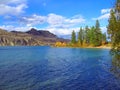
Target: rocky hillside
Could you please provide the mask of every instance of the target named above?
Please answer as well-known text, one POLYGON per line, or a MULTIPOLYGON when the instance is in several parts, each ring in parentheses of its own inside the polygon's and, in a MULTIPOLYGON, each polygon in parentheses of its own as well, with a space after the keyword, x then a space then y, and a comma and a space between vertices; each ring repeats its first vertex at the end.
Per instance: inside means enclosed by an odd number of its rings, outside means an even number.
POLYGON ((54 34, 49 32, 50 31, 37 30, 33 28, 32 29, 26 32, 22 32, 14 31, 9 32, 2 29, 0 29, 0 46, 19 46, 23 45, 26 46, 30 46, 45 45, 54 45, 56 41, 57 42, 59 41, 64 42, 68 42, 70 41, 65 39, 59 38, 55 35, 54 34))
POLYGON ((52 38, 57 38, 57 36, 52 33, 51 33, 48 31, 43 30, 39 30, 37 31, 36 29, 32 28, 31 30, 26 32, 27 33, 32 35, 45 37, 52 38))

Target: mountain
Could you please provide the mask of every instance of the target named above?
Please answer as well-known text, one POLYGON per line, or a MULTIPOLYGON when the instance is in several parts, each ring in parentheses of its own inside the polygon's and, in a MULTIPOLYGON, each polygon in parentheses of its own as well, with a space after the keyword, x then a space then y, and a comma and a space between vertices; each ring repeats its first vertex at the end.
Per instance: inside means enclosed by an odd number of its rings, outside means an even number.
POLYGON ((64 42, 69 42, 69 40, 61 38, 58 38, 57 36, 50 32, 45 30, 37 30, 33 28, 32 29, 26 32, 14 31, 9 32, 5 30, 1 29, 0 30, 0 46, 23 46, 21 45, 26 46, 35 46, 39 45, 37 46, 41 45, 39 46, 44 45, 53 45, 57 42, 59 41, 64 42))
POLYGON ((44 37, 53 38, 57 38, 57 36, 52 33, 48 32, 50 31, 43 30, 39 30, 39 31, 33 28, 31 30, 26 32, 27 33, 33 35, 41 36, 44 37))

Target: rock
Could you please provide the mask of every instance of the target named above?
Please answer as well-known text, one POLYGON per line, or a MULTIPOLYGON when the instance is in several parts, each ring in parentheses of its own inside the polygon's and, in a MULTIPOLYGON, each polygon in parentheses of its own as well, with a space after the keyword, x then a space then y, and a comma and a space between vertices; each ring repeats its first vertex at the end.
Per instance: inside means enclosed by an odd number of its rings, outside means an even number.
POLYGON ((27 46, 46 45, 53 45, 57 42, 60 41, 64 42, 68 42, 70 41, 65 39, 59 38, 55 35, 52 33, 51 33, 48 31, 39 30, 39 31, 33 28, 29 31, 25 32, 14 31, 8 32, 6 30, 0 29, 0 46, 23 46, 21 45, 27 46))

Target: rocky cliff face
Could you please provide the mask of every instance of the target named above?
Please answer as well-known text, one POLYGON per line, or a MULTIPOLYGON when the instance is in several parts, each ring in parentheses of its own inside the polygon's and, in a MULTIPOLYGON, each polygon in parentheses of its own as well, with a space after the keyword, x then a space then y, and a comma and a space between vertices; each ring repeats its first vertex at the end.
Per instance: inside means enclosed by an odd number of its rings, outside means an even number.
POLYGON ((30 46, 45 45, 51 45, 56 44, 54 43, 60 41, 64 42, 68 42, 70 41, 65 39, 59 38, 55 35, 51 33, 48 31, 37 30, 33 28, 29 31, 25 32, 18 32, 16 31, 8 32, 2 29, 0 29, 0 46, 19 46, 23 45, 26 46, 30 46))

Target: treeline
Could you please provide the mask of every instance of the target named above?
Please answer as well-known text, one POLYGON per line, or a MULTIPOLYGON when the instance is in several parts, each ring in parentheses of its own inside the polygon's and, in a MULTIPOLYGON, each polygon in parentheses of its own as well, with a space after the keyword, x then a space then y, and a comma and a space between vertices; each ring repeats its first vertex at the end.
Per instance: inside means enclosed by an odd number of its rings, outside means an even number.
POLYGON ((115 5, 113 9, 111 9, 110 14, 109 23, 107 29, 108 34, 111 40, 112 50, 119 51, 120 54, 120 0, 116 0, 116 1, 115 5))
POLYGON ((76 47, 80 47, 93 46, 93 47, 98 46, 104 45, 108 42, 107 41, 106 33, 102 33, 99 22, 100 21, 96 20, 95 26, 90 27, 86 26, 85 28, 82 28, 82 26, 77 34, 73 29, 73 31, 71 35, 71 41, 70 45, 76 47))

